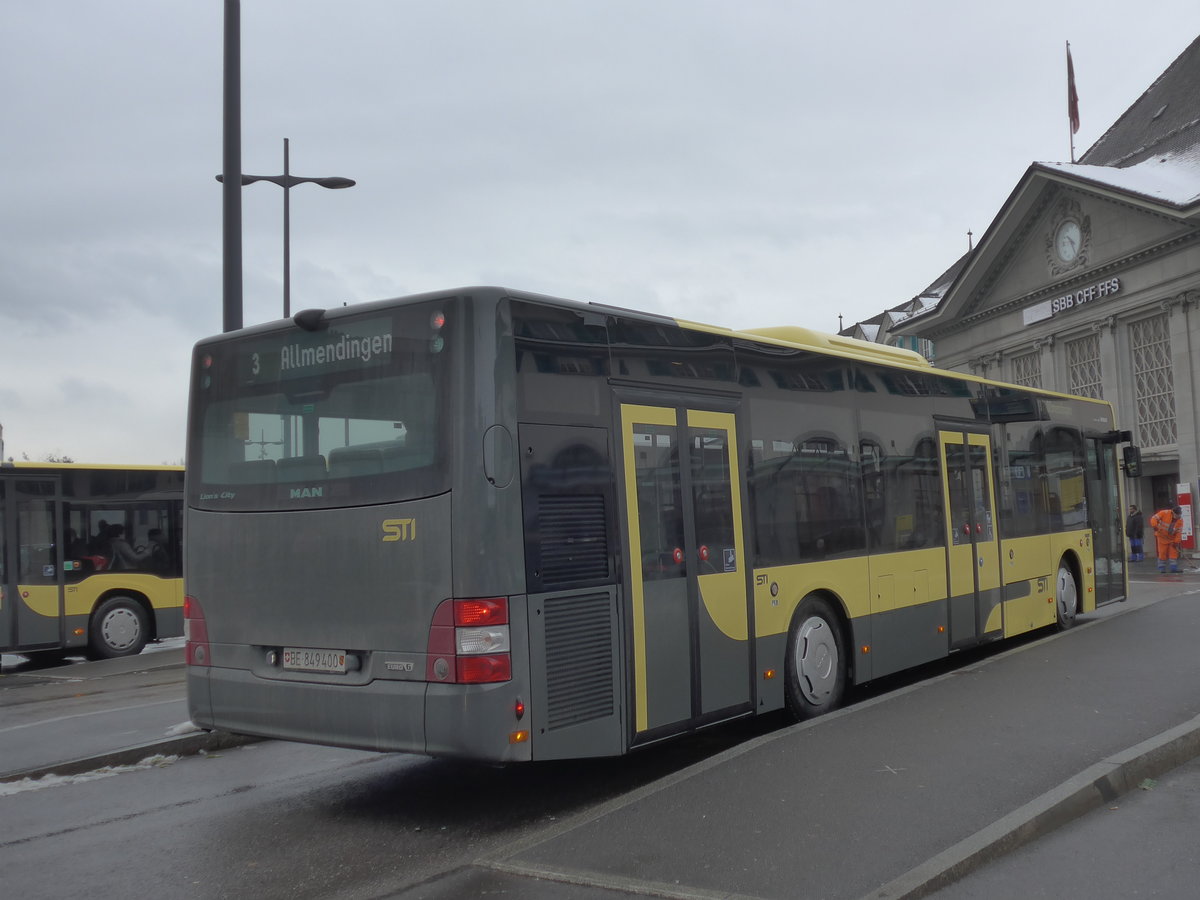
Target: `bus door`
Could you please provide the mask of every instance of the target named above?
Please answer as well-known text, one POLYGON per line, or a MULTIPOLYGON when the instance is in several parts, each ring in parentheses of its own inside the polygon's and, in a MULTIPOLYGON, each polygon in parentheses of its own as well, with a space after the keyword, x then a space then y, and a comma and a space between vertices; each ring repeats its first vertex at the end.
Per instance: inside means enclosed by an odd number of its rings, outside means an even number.
POLYGON ((60 550, 61 545, 57 478, 10 476, 0 480, 0 628, 0 646, 14 649, 61 646, 65 641, 60 550))
POLYGON ((990 438, 988 434, 939 430, 942 456, 948 564, 950 647, 967 646, 989 635, 1002 636, 1003 624, 999 617, 989 622, 992 612, 1002 601, 998 538, 994 514, 995 502, 990 438))
POLYGON ((1121 434, 1114 432, 1100 437, 1089 438, 1087 442, 1087 468, 1086 487, 1089 524, 1093 533, 1095 568, 1096 606, 1126 598, 1125 551, 1123 520, 1124 512, 1121 501, 1115 438, 1121 434))
POLYGON ((631 627, 635 743, 683 730, 700 721, 723 718, 751 709, 750 594, 743 532, 741 481, 734 413, 689 408, 635 405, 620 404, 624 466, 623 471, 629 550, 627 610, 631 627))

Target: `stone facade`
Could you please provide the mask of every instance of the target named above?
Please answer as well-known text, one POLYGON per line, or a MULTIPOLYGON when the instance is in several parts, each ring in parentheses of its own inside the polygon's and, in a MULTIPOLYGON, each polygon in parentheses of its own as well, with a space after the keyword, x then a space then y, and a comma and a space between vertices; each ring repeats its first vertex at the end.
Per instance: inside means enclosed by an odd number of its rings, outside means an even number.
POLYGON ((907 345, 920 340, 940 367, 1063 392, 1104 398, 1115 406, 1120 428, 1130 430, 1142 451, 1143 476, 1126 482, 1126 499, 1149 513, 1175 500, 1177 483, 1190 483, 1194 498, 1200 491, 1200 98, 1200 43, 1198 39, 1077 163, 1033 163, 976 246, 918 298, 842 333, 907 345))

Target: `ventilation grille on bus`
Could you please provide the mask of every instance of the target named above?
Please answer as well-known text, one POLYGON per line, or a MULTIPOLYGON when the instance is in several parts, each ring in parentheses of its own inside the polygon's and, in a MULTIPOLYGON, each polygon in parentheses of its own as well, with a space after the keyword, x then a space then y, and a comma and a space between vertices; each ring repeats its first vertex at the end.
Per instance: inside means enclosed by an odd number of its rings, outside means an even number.
POLYGON ((547 689, 547 729, 552 730, 612 715, 614 710, 613 623, 612 602, 608 593, 554 598, 544 601, 547 689))
POLYGON ((604 497, 597 495, 541 495, 538 500, 541 566, 541 578, 543 586, 572 583, 587 580, 604 580, 609 572, 606 519, 604 497))

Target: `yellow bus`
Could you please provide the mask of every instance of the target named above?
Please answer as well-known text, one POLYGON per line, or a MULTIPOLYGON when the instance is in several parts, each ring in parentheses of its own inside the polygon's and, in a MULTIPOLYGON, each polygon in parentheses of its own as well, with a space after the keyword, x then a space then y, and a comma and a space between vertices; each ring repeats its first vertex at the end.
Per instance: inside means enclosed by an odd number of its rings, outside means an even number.
POLYGON ((476 287, 324 310, 207 339, 194 349, 188 449, 186 608, 189 708, 196 724, 246 734, 503 762, 618 754, 715 723, 783 708, 802 718, 837 707, 847 688, 990 641, 1058 625, 1126 595, 1118 446, 1127 440, 1105 402, 1028 389, 935 369, 916 353, 792 328, 736 331, 603 305, 578 303, 500 288, 476 287))
POLYGON ((79 650, 96 659, 140 654, 147 642, 183 634, 182 541, 183 467, 132 466, 7 462, 0 465, 0 651, 60 655, 79 650))

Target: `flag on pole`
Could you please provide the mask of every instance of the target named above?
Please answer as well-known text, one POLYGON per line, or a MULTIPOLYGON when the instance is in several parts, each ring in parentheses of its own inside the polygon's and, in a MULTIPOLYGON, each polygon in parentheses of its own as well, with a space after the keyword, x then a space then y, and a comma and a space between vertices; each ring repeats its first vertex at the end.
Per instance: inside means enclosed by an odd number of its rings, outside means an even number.
POLYGON ((1068 112, 1072 135, 1078 132, 1080 125, 1078 96, 1076 90, 1073 63, 1068 41, 1067 46, 1068 107, 1068 112))

